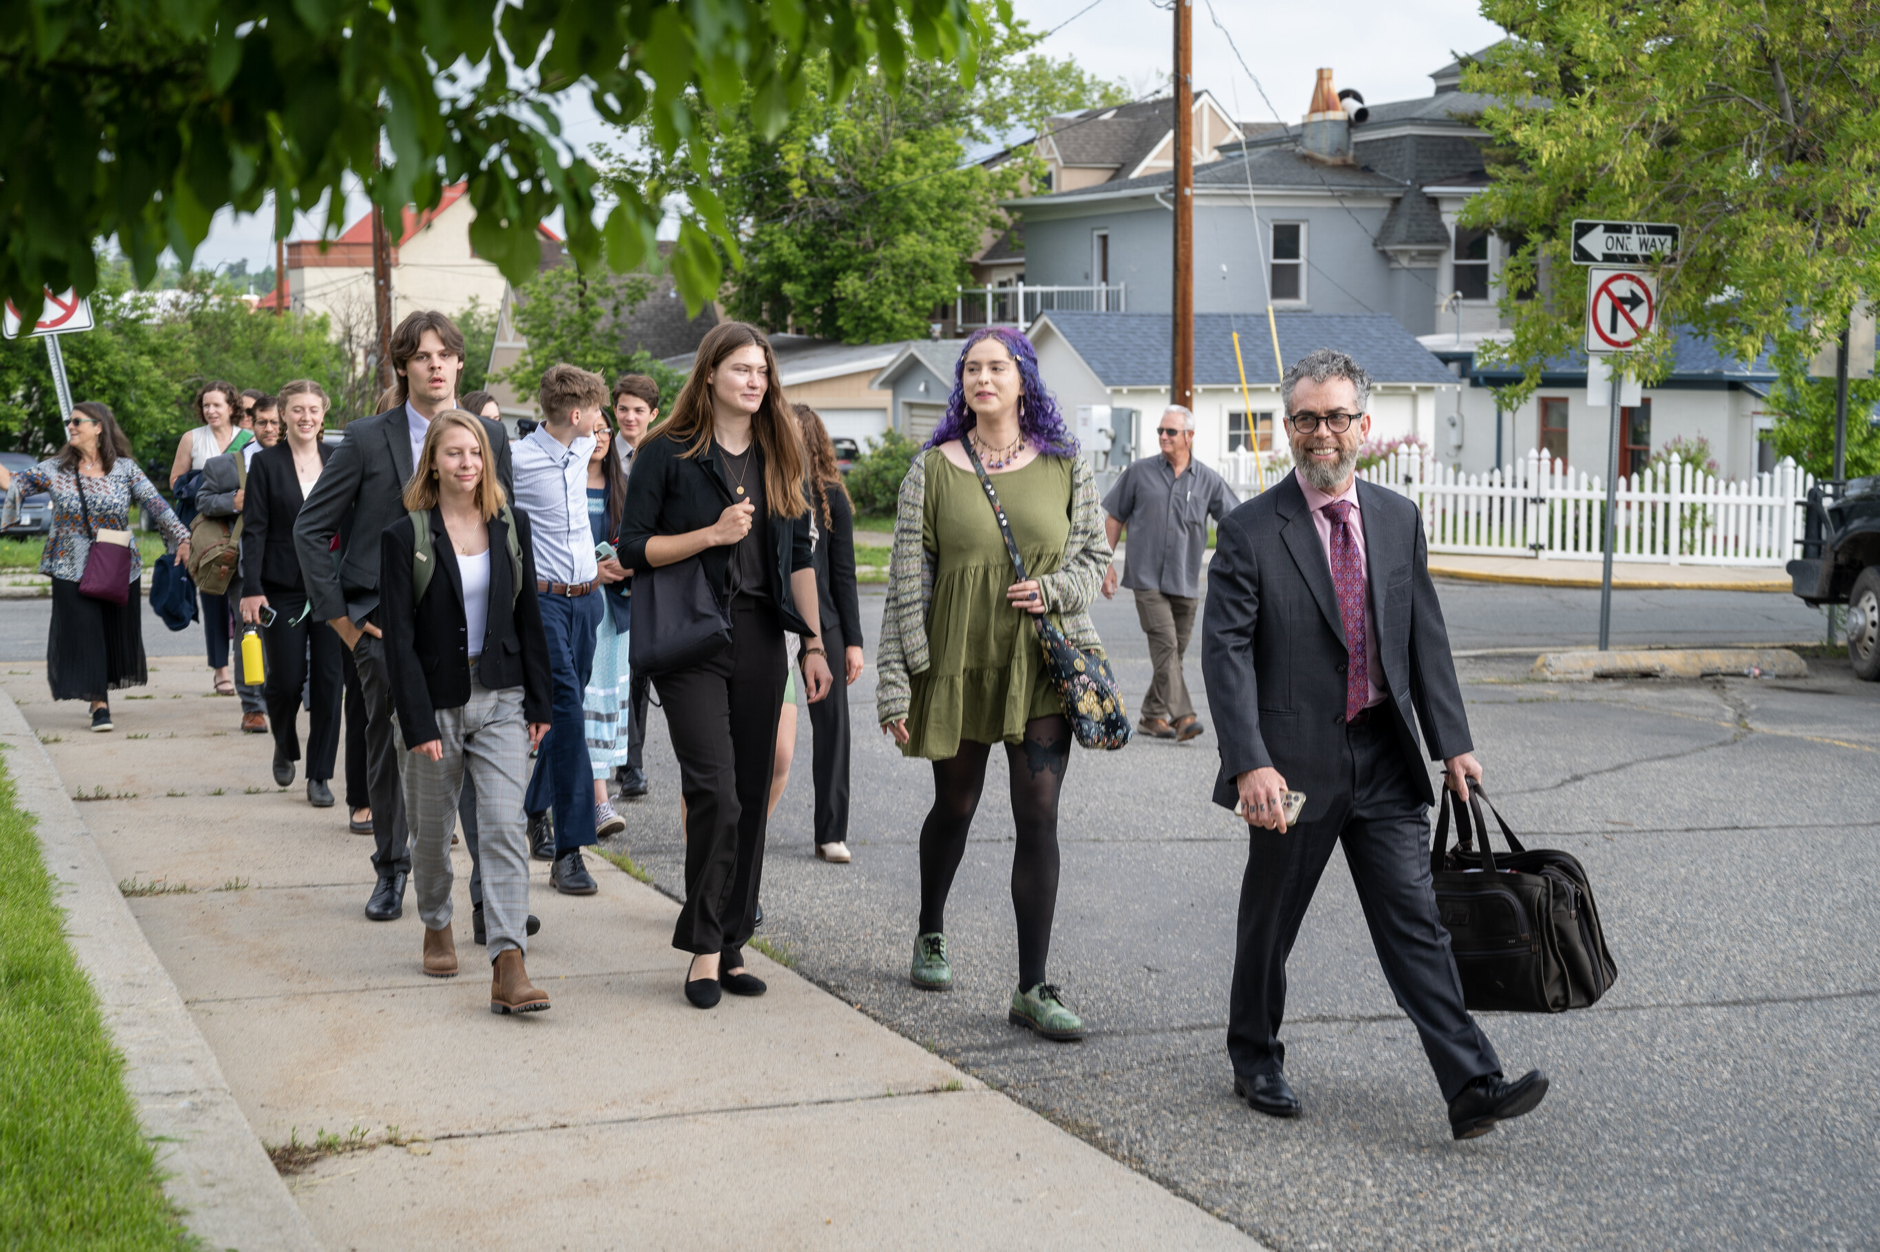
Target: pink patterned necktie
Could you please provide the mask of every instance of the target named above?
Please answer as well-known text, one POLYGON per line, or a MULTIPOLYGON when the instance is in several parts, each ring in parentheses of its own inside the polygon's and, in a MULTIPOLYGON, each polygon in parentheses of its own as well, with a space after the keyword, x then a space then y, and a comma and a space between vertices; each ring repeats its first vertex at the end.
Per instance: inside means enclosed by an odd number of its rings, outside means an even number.
POLYGON ((1346 721, 1350 721, 1367 705, 1369 694, 1366 619, 1366 590, 1362 564, 1349 517, 1353 504, 1345 500, 1336 500, 1322 507, 1332 522, 1330 544, 1330 566, 1348 649, 1346 721))

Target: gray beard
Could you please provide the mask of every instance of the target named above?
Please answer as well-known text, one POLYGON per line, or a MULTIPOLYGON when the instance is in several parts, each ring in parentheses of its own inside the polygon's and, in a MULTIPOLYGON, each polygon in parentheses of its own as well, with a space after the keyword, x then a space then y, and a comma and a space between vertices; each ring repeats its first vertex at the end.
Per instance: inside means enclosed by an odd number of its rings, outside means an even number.
POLYGON ((1357 448, 1342 449, 1337 460, 1330 464, 1319 462, 1308 456, 1300 461, 1300 469, 1307 483, 1323 493, 1332 494, 1344 485, 1354 472, 1358 454, 1357 448))

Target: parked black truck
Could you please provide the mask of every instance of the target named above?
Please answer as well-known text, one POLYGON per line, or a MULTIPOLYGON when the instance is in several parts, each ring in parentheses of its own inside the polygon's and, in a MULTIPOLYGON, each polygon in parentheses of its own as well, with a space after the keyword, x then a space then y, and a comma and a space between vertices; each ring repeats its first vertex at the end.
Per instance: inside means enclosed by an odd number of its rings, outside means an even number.
POLYGON ((1787 563, 1794 594, 1812 605, 1845 605, 1848 648, 1854 671, 1865 681, 1880 680, 1880 477, 1850 479, 1836 491, 1824 491, 1820 485, 1809 490, 1801 557, 1787 563))

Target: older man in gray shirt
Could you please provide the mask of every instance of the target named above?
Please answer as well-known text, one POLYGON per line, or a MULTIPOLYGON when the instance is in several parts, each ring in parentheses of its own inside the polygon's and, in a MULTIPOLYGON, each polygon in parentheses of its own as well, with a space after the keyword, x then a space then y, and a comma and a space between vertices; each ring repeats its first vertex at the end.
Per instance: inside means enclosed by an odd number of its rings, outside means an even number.
MULTIPOLYGON (((1142 627, 1148 639, 1154 673, 1142 704, 1138 728, 1150 737, 1188 741, 1204 733, 1185 682, 1183 660, 1197 614, 1200 572, 1210 516, 1219 523, 1240 501, 1216 471, 1193 461, 1194 417, 1187 408, 1174 404, 1163 413, 1156 430, 1161 456, 1134 461, 1125 469, 1103 501, 1108 539, 1113 549, 1126 531, 1128 544, 1122 584, 1132 591, 1142 627)), ((1101 585, 1105 597, 1113 598, 1119 581, 1114 564, 1101 585)))

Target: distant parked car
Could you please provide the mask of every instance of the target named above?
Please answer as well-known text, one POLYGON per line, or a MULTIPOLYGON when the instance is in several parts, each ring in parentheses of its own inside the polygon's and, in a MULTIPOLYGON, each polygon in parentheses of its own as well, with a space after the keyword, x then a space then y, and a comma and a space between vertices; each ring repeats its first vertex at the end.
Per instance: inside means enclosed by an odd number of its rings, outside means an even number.
POLYGON ((857 440, 845 437, 832 438, 839 471, 845 475, 852 469, 854 463, 861 455, 857 440))
MULTIPOLYGON (((42 493, 22 499, 19 520, 16 524, 5 529, 4 534, 8 536, 41 535, 49 533, 51 522, 51 504, 49 495, 42 493)), ((36 459, 24 453, 7 452, 0 454, 0 463, 11 473, 18 473, 39 463, 36 459)))

